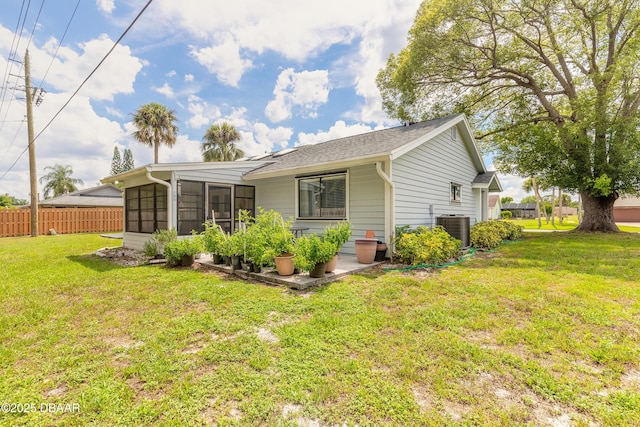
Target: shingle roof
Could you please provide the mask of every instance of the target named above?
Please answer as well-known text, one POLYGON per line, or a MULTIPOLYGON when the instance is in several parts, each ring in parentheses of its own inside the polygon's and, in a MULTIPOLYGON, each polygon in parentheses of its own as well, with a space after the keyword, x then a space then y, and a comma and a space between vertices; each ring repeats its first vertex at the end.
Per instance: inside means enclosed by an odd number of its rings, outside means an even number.
POLYGON ((414 141, 459 116, 454 115, 423 122, 365 133, 329 141, 313 145, 298 146, 296 150, 280 156, 269 156, 260 158, 260 160, 272 160, 274 162, 245 174, 248 177, 278 171, 355 159, 387 155, 394 150, 414 141))
POLYGON ((535 210, 536 208, 536 204, 534 203, 508 203, 510 204, 503 205, 503 210, 514 210, 518 209, 523 210, 535 210))
POLYGON ((479 174, 474 178, 473 183, 480 184, 490 184, 493 179, 494 179, 496 172, 494 171, 490 171, 488 172, 479 174))
POLYGON ((88 207, 123 207, 122 190, 110 184, 80 190, 38 202, 40 206, 44 206, 73 207, 77 206, 88 207))

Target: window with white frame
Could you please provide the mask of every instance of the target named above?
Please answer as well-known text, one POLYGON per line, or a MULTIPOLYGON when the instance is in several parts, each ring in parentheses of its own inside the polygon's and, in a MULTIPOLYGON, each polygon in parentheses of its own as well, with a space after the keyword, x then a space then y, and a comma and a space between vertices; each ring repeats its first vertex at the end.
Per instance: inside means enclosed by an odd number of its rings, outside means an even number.
POLYGON ((322 219, 326 218, 337 219, 344 219, 347 215, 347 197, 346 190, 347 186, 346 181, 347 174, 345 172, 332 174, 297 178, 298 202, 298 218, 305 219, 322 219))
POLYGON ((450 185, 450 201, 456 203, 460 203, 461 201, 461 185, 456 183, 451 182, 450 185))

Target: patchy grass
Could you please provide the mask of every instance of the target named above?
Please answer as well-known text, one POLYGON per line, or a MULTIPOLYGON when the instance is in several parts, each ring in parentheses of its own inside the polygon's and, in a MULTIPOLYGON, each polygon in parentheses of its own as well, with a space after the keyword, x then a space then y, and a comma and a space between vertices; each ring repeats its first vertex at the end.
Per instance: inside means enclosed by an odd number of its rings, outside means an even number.
POLYGON ((640 425, 640 259, 640 235, 590 235, 560 233, 535 235, 436 273, 370 271, 306 293, 239 281, 196 269, 170 269, 156 266, 122 267, 86 254, 114 242, 92 235, 2 239, 0 247, 0 389, 1 403, 32 404, 79 404, 80 413, 0 413, 1 425, 311 425, 446 425, 640 425))

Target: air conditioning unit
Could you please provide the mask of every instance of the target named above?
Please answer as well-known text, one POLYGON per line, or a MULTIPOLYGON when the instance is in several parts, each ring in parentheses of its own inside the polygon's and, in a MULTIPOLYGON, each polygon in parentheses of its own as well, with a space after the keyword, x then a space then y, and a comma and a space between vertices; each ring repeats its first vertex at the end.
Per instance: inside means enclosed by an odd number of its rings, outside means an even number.
POLYGON ((470 217, 462 215, 442 215, 436 218, 436 225, 442 226, 452 237, 461 240, 463 249, 470 245, 470 217))

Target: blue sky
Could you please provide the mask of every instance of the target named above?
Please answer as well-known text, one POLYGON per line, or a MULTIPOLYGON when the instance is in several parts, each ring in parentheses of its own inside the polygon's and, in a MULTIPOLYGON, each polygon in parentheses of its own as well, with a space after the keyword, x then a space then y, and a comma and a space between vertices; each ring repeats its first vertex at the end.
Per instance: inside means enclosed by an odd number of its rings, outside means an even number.
MULTIPOLYGON (((132 140, 131 113, 142 104, 157 101, 175 110, 181 135, 173 149, 161 147, 159 162, 200 161, 200 142, 208 126, 226 119, 237 127, 244 138, 240 144, 247 154, 258 154, 300 144, 310 144, 399 124, 384 115, 374 78, 390 54, 403 48, 420 0, 325 0, 318 2, 283 0, 237 0, 233 2, 192 0, 154 0, 117 48, 71 102, 36 141, 38 177, 43 175, 45 166, 70 165, 86 187, 96 185, 109 171, 114 146, 132 149, 136 166, 152 163, 152 150, 132 140)), ((25 104, 19 91, 11 88, 23 84, 21 64, 6 60, 13 50, 21 61, 29 44, 33 85, 41 84, 47 92, 41 105, 34 109, 35 134, 39 133, 93 69, 142 8, 147 0, 81 0, 74 18, 70 20, 78 0, 4 0, 0 15, 0 72, 6 78, 0 113, 0 177, 26 148, 25 104), (14 40, 17 23, 24 28, 14 40), (68 33, 60 43, 68 24, 68 33)), ((26 153, 0 181, 0 192, 28 199, 28 161, 26 153)), ((501 177, 506 196, 523 197, 517 178, 501 177)))

